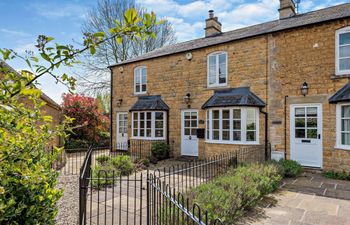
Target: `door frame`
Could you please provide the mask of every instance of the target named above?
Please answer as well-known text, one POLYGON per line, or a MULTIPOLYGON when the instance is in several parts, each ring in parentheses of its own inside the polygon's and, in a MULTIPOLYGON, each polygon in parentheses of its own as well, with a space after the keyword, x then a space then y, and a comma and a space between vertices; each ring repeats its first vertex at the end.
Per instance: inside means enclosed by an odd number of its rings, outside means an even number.
POLYGON ((198 157, 199 155, 199 145, 198 143, 199 141, 197 137, 196 141, 197 149, 196 154, 191 155, 187 154, 183 154, 183 147, 184 133, 184 116, 185 112, 196 112, 197 114, 197 127, 198 129, 199 115, 199 110, 195 109, 185 109, 181 110, 181 126, 180 124, 181 132, 181 156, 191 156, 198 157))
POLYGON ((295 129, 295 118, 294 111, 295 107, 317 107, 319 111, 318 112, 318 117, 317 115, 318 121, 318 125, 320 128, 317 135, 321 134, 320 143, 320 149, 321 147, 320 154, 321 154, 319 167, 315 167, 318 168, 323 168, 323 151, 324 153, 323 144, 323 107, 322 103, 303 103, 299 104, 290 104, 290 118, 289 116, 290 124, 289 130, 290 142, 290 159, 294 160, 295 158, 291 157, 296 154, 295 149, 293 142, 294 139, 295 141, 295 135, 291 132, 295 132, 292 130, 295 129))
POLYGON ((128 150, 128 138, 129 134, 128 136, 129 126, 128 128, 129 120, 128 122, 129 118, 128 112, 117 112, 116 119, 117 117, 116 126, 116 148, 118 148, 118 144, 119 128, 119 115, 121 114, 125 114, 127 115, 127 119, 126 122, 127 120, 126 128, 127 126, 127 131, 126 136, 127 134, 126 141, 126 149, 122 149, 124 150, 128 150))

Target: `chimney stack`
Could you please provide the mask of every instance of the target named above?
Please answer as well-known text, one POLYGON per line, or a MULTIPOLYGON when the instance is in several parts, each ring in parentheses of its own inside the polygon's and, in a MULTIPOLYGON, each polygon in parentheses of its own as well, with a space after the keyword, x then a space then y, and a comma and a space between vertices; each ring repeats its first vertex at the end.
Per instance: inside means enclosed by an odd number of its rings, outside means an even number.
POLYGON ((295 4, 293 0, 280 0, 279 17, 280 19, 284 19, 292 17, 296 15, 296 9, 295 4))
POLYGON ((206 19, 205 36, 206 37, 214 36, 222 33, 221 30, 221 24, 218 20, 218 18, 214 16, 214 10, 209 10, 209 17, 210 18, 206 19))

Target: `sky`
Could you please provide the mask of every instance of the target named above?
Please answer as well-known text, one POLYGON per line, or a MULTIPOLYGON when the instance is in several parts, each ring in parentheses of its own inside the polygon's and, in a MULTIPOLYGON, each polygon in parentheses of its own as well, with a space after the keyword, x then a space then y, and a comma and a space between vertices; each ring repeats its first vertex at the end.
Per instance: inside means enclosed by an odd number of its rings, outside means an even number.
MULTIPOLYGON (((23 53, 27 50, 33 50, 38 35, 42 34, 54 37, 56 42, 63 44, 81 43, 82 38, 81 31, 82 24, 86 18, 87 12, 96 5, 97 0, 0 0, 0 48, 6 48, 13 49, 19 53, 23 53)), ((170 21, 175 29, 178 42, 199 38, 204 36, 204 22, 208 15, 208 10, 213 9, 215 14, 219 19, 222 24, 223 31, 227 31, 251 25, 278 19, 279 0, 164 0, 135 0, 140 4, 145 7, 150 11, 154 11, 159 18, 164 18, 170 21)), ((49 96, 57 102, 62 103, 61 97, 67 90, 63 85, 57 84, 51 76, 46 75, 39 80, 41 89, 49 96)), ((299 13, 307 12, 331 6, 350 2, 350 0, 302 0, 298 8, 299 13)), ((24 63, 17 61, 9 61, 8 63, 14 68, 18 70, 27 68, 24 63)))

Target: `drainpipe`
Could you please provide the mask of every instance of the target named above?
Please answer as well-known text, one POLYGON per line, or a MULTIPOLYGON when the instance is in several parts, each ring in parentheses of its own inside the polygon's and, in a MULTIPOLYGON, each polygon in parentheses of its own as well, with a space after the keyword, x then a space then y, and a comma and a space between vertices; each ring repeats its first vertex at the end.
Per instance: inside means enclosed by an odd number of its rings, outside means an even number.
POLYGON ((287 94, 284 98, 284 156, 286 160, 287 157, 287 101, 289 96, 287 94))
POLYGON ((110 151, 114 150, 113 149, 113 107, 112 109, 113 105, 113 70, 110 66, 111 75, 110 84, 110 151))
POLYGON ((265 120, 265 160, 268 160, 268 113, 263 111, 262 110, 260 107, 260 113, 264 114, 265 120))

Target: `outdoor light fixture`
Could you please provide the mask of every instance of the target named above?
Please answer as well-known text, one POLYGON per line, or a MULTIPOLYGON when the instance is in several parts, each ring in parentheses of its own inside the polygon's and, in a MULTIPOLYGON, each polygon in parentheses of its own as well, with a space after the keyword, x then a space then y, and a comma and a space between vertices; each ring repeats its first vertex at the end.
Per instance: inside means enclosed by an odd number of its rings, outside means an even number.
POLYGON ((120 107, 123 101, 123 99, 118 99, 116 104, 117 104, 118 107, 120 107))
POLYGON ((304 82, 301 87, 301 92, 305 97, 308 93, 308 90, 309 88, 307 83, 305 82, 304 82))
POLYGON ((184 98, 184 102, 187 104, 189 104, 191 100, 191 94, 189 93, 188 92, 184 98))

